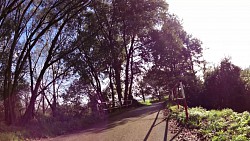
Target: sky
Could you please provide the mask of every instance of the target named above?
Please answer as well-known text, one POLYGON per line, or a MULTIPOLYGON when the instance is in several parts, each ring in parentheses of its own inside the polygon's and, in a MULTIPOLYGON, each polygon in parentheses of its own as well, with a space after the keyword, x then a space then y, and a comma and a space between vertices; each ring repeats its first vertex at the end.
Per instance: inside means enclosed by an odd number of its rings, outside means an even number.
POLYGON ((244 69, 250 66, 250 0, 166 0, 169 5, 169 12, 177 15, 182 22, 185 30, 190 34, 199 39, 203 42, 202 46, 204 50, 204 59, 212 65, 218 65, 221 60, 226 57, 231 57, 231 61, 236 65, 244 69))

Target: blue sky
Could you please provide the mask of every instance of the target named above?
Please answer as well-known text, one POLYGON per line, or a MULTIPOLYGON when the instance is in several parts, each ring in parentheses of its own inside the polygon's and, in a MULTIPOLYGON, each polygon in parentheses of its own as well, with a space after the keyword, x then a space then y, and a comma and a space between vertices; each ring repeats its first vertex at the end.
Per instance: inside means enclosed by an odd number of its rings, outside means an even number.
POLYGON ((213 64, 217 64, 225 57, 231 57, 234 64, 239 66, 245 68, 250 66, 250 0, 166 0, 169 5, 169 12, 176 14, 179 18, 183 20, 183 26, 186 31, 191 34, 195 37, 199 38, 203 42, 204 54, 204 59, 213 64))

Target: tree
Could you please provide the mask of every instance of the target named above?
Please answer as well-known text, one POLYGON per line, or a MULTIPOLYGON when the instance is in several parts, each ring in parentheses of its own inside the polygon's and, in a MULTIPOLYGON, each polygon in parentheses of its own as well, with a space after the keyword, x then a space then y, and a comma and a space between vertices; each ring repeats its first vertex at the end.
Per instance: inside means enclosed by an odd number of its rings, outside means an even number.
POLYGON ((206 103, 204 103, 206 107, 211 108, 219 109, 226 108, 231 108, 238 111, 243 111, 245 107, 246 102, 244 98, 245 94, 245 90, 244 83, 241 77, 240 78, 241 69, 233 64, 232 64, 228 58, 225 58, 225 59, 221 61, 220 66, 219 66, 213 71, 207 74, 205 79, 204 86, 204 96, 206 103))
MULTIPOLYGON (((52 15, 55 19, 51 21, 48 22, 53 24, 50 28, 54 29, 54 32, 50 35, 52 35, 49 44, 47 44, 48 48, 44 63, 42 68, 38 74, 37 80, 34 84, 34 86, 31 84, 31 98, 29 106, 26 111, 22 119, 23 122, 25 123, 31 119, 34 114, 34 110, 35 104, 36 99, 39 94, 38 92, 44 75, 48 68, 54 64, 56 62, 60 60, 66 55, 71 52, 75 50, 77 48, 74 48, 67 43, 73 39, 71 38, 70 40, 70 36, 69 32, 72 32, 70 23, 77 14, 85 9, 88 4, 89 1, 85 0, 87 1, 83 1, 65 2, 58 2, 53 3, 51 8, 53 8, 53 5, 58 6, 53 9, 55 13, 52 13, 52 15)), ((35 82, 33 80, 33 72, 31 69, 30 73, 31 83, 35 82)), ((31 64, 30 63, 30 68, 32 68, 31 64)), ((55 108, 55 102, 54 104, 53 108, 54 106, 55 108)))
MULTIPOLYGON (((76 58, 81 56, 83 64, 89 71, 85 71, 84 76, 91 76, 91 80, 96 80, 93 84, 97 85, 100 77, 103 76, 109 77, 112 94, 117 94, 120 102, 124 95, 124 100, 131 99, 132 95, 133 79, 135 72, 134 70, 135 66, 135 61, 140 51, 144 46, 141 39, 151 30, 154 29, 157 24, 161 24, 161 22, 165 16, 167 6, 165 2, 161 0, 160 1, 130 0, 113 0, 111 1, 95 1, 88 13, 89 16, 86 18, 89 22, 83 25, 81 30, 81 34, 97 33, 95 37, 87 43, 83 44, 79 49, 80 55, 75 54, 76 58)), ((84 41, 84 36, 78 36, 79 41, 84 41)), ((82 73, 84 69, 77 69, 82 73)), ((74 68, 77 68, 76 64, 74 68)), ((97 92, 101 93, 100 90, 97 92)))
POLYGON ((250 69, 249 68, 245 68, 247 69, 242 70, 241 75, 241 77, 245 83, 245 86, 248 92, 250 89, 250 69))
POLYGON ((249 111, 250 111, 250 103, 247 101, 250 101, 250 69, 248 68, 244 69, 241 73, 241 77, 245 85, 246 93, 245 95, 246 107, 245 109, 249 111))
MULTIPOLYGON (((191 90, 192 86, 196 86, 199 82, 196 76, 195 66, 199 67, 199 65, 202 61, 201 56, 202 58, 202 52, 201 41, 193 37, 185 32, 181 24, 178 19, 175 15, 168 15, 167 19, 165 20, 161 30, 157 30, 153 31, 149 34, 149 41, 151 40, 150 44, 148 44, 148 51, 151 55, 144 55, 144 59, 151 62, 152 66, 148 72, 147 76, 156 86, 160 87, 166 91, 170 91, 179 81, 183 81, 185 92, 187 89, 187 98, 194 97, 190 95, 195 91, 191 90)), ((195 94, 198 95, 198 93, 195 94)))
POLYGON ((22 119, 25 122, 31 119, 34 112, 34 107, 36 99, 37 98, 40 85, 45 72, 51 65, 62 58, 66 54, 72 51, 74 49, 64 50, 62 53, 63 46, 61 48, 62 42, 58 42, 60 38, 61 33, 66 33, 66 30, 72 18, 76 16, 81 11, 85 9, 89 2, 88 0, 84 1, 54 1, 40 0, 36 1, 32 0, 24 1, 12 0, 14 1, 3 1, 3 5, 1 5, 1 15, 0 19, 1 23, 1 31, 5 31, 5 25, 10 22, 13 23, 13 28, 11 34, 5 34, 10 36, 12 38, 4 38, 4 42, 2 42, 4 50, 8 51, 6 63, 6 67, 4 69, 4 81, 3 94, 5 109, 5 119, 8 124, 11 124, 15 122, 15 115, 14 111, 15 107, 15 95, 17 89, 16 87, 28 67, 29 68, 31 97, 29 105, 22 119), (32 68, 36 65, 30 63, 32 58, 31 53, 34 49, 40 49, 43 47, 41 41, 46 40, 45 35, 50 33, 51 37, 50 43, 46 45, 48 47, 43 67, 38 75, 36 80, 34 80, 34 76, 32 68), (62 51, 59 54, 58 51, 62 51))
POLYGON ((145 100, 146 95, 147 96, 149 96, 153 94, 152 89, 148 83, 143 79, 144 80, 141 80, 136 83, 134 93, 135 91, 135 96, 142 98, 145 103, 146 98, 145 100))
POLYGON ((68 109, 74 114, 81 113, 81 109, 82 109, 84 105, 88 104, 91 109, 92 113, 90 114, 96 114, 97 108, 96 106, 98 98, 98 95, 90 84, 83 79, 75 79, 70 86, 62 96, 63 100, 63 106, 70 107, 72 107, 68 109))

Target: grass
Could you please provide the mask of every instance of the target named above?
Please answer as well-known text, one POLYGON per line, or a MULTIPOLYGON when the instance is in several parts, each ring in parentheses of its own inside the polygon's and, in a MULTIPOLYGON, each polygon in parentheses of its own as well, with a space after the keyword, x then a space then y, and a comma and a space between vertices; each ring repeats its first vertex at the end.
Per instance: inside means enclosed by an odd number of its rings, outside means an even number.
POLYGON ((25 137, 22 135, 26 134, 26 131, 23 129, 19 127, 11 126, 7 126, 2 122, 0 122, 0 141, 20 141, 25 140, 25 137))
POLYGON ((177 119, 182 125, 187 127, 190 128, 198 129, 199 133, 207 137, 213 141, 230 141, 228 140, 237 141, 249 141, 250 137, 250 116, 249 112, 237 113, 230 109, 216 110, 207 110, 203 108, 199 107, 193 108, 189 108, 189 119, 187 122, 185 119, 185 112, 182 106, 179 110, 176 106, 169 106, 170 111, 172 111, 171 117, 177 119))
MULTIPOLYGON (((148 106, 152 105, 152 103, 155 103, 160 102, 158 98, 153 98, 155 99, 149 99, 145 100, 145 103, 144 101, 140 101, 141 104, 148 106)), ((168 100, 168 96, 164 96, 161 100, 162 101, 167 101, 168 100)))
POLYGON ((88 116, 79 118, 71 117, 63 117, 53 118, 55 117, 38 116, 40 117, 36 119, 38 120, 32 120, 30 123, 23 127, 8 126, 6 125, 2 122, 0 124, 0 141, 23 141, 33 139, 37 139, 57 136, 60 135, 66 134, 85 129, 95 123, 99 120, 98 117, 88 116))
POLYGON ((149 100, 145 100, 145 102, 143 101, 139 102, 142 104, 148 106, 152 105, 151 101, 149 100))
POLYGON ((17 133, 11 132, 7 133, 0 133, 0 140, 5 141, 18 141, 23 139, 19 137, 15 134, 17 133))
MULTIPOLYGON (((71 115, 66 115, 62 114, 62 115, 55 117, 50 116, 46 115, 39 115, 27 125, 23 127, 8 126, 1 122, 0 123, 0 141, 23 141, 33 139, 37 139, 50 137, 54 137, 60 135, 66 134, 73 133, 77 131, 83 130, 89 127, 98 122, 102 122, 103 119, 97 114, 90 115, 86 114, 79 117, 75 117, 71 115)), ((136 107, 128 107, 130 108, 126 108, 118 109, 112 113, 108 113, 107 118, 109 118, 115 116, 133 109, 138 108, 136 107)))

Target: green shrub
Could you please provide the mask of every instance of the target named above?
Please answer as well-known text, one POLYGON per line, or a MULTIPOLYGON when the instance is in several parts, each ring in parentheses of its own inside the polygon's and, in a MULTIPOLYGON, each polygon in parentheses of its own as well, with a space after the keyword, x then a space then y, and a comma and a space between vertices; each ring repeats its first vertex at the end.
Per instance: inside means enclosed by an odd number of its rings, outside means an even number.
POLYGON ((19 132, 13 133, 15 132, 9 132, 5 133, 0 133, 0 140, 3 141, 21 141, 25 139, 23 138, 21 133, 19 132))
POLYGON ((145 100, 145 103, 144 101, 140 102, 141 104, 149 106, 152 105, 151 101, 149 100, 145 100))
POLYGON ((171 112, 171 117, 177 119, 181 124, 190 128, 197 128, 200 133, 211 138, 211 140, 216 141, 221 141, 225 140, 226 141, 230 140, 237 141, 244 141, 249 139, 250 137, 250 116, 249 112, 237 113, 230 109, 216 110, 212 110, 208 111, 205 109, 200 107, 192 108, 187 109, 189 113, 189 117, 188 121, 185 120, 186 116, 185 117, 185 112, 181 106, 179 110, 177 106, 170 106, 169 108, 172 113, 171 112))

